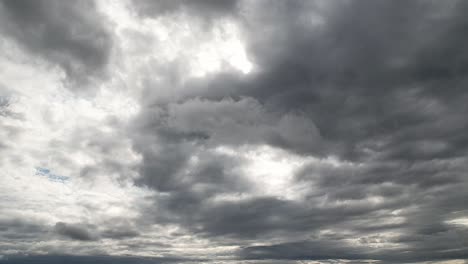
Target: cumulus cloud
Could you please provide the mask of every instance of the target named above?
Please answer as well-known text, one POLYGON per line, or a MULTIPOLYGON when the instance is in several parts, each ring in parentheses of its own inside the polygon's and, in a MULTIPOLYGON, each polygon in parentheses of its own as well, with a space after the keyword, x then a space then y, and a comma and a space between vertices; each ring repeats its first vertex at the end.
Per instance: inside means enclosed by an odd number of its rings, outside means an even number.
POLYGON ((97 11, 95 1, 83 1, 78 3, 68 4, 58 1, 11 1, 7 0, 1 2, 0 11, 2 15, 2 26, 0 30, 5 37, 10 37, 17 41, 19 45, 34 54, 61 67, 72 82, 78 82, 81 88, 84 83, 94 78, 102 77, 106 72, 106 68, 112 48, 112 37, 102 15, 97 11))

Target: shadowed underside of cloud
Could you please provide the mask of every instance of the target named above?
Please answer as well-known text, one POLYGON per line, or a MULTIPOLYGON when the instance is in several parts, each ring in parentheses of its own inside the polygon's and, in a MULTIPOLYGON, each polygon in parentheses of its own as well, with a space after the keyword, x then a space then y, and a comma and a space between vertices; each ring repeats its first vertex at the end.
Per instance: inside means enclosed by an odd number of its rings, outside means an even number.
POLYGON ((236 15, 238 10, 237 11, 238 0, 191 0, 158 1, 144 0, 142 1, 134 1, 134 7, 139 15, 151 17, 157 17, 165 14, 184 13, 191 15, 194 15, 198 18, 211 20, 219 17, 236 15))
POLYGON ((96 9, 96 1, 82 1, 74 3, 65 3, 61 1, 42 0, 36 1, 23 0, 15 1, 6 0, 0 2, 0 10, 2 27, 0 32, 6 36, 15 39, 19 45, 32 53, 62 68, 66 74, 69 81, 77 85, 82 89, 85 84, 94 78, 102 78, 106 73, 105 69, 112 49, 112 38, 106 22, 96 9))
POLYGON ((89 241, 97 239, 83 226, 67 224, 62 222, 58 222, 55 226, 55 231, 59 234, 63 236, 68 237, 72 239, 84 241, 89 241))
MULTIPOLYGON (((10 256, 6 258, 0 259, 0 263, 5 264, 34 264, 52 264, 67 263, 74 264, 97 263, 128 264, 132 263, 151 264, 177 263, 189 261, 190 262, 191 260, 180 258, 149 258, 137 257, 115 256, 83 256, 61 255, 39 255, 35 256, 10 256)), ((200 259, 199 261, 204 261, 200 259)))
POLYGON ((467 210, 463 202, 468 198, 463 189, 468 186, 464 176, 468 137, 462 132, 468 125, 465 118, 467 93, 461 88, 465 85, 466 52, 463 45, 466 36, 459 31, 468 23, 463 14, 467 7, 464 2, 437 3, 420 1, 400 2, 376 1, 325 2, 285 1, 251 3, 249 12, 242 17, 246 27, 248 50, 259 70, 246 77, 229 73, 182 84, 188 92, 175 102, 148 103, 158 92, 149 86, 144 108, 135 125, 134 143, 136 150, 143 154, 140 183, 168 194, 162 198, 156 198, 157 221, 175 222, 207 237, 227 236, 236 239, 270 239, 279 237, 291 241, 299 234, 310 233, 310 240, 267 246, 248 247, 241 251, 241 257, 268 259, 373 259, 392 262, 413 262, 462 258, 467 252, 463 228, 445 224, 451 212, 467 210), (304 200, 287 201, 273 197, 263 197, 240 200, 211 202, 224 194, 249 192, 247 177, 230 172, 231 166, 242 166, 243 162, 216 152, 206 155, 207 150, 224 146, 267 144, 301 155, 320 157, 334 156, 355 166, 309 164, 296 173, 295 181, 309 187, 304 200), (322 230, 334 230, 332 239, 321 235, 322 230), (191 160, 194 156, 201 161, 193 171, 191 160), (357 246, 350 246, 346 239, 357 239, 357 246), (197 182, 207 189, 198 189, 197 182))
POLYGON ((427 261, 444 261, 456 259, 462 259, 466 258, 466 254, 463 249, 456 249, 451 252, 434 252, 429 249, 420 248, 405 252, 401 250, 383 249, 377 250, 359 246, 351 246, 342 241, 302 241, 266 246, 259 246, 247 247, 241 251, 242 258, 259 260, 264 259, 302 260, 322 260, 333 259, 360 260, 379 260, 379 263, 411 263, 427 261))

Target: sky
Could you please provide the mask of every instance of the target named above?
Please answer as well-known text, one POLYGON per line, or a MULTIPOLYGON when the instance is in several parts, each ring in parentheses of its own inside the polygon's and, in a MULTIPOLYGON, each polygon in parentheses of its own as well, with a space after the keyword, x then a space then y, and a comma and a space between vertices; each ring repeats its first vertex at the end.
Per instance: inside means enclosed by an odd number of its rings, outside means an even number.
POLYGON ((0 264, 67 263, 163 264, 167 263, 240 264, 393 264, 405 263, 468 264, 468 89, 468 2, 424 0, 395 1, 373 0, 103 0, 0 0, 0 264))

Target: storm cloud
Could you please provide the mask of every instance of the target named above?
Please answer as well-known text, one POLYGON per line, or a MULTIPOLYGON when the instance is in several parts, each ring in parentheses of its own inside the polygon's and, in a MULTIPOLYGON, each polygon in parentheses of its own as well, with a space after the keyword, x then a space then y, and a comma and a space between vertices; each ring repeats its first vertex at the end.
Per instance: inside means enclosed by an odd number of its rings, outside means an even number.
POLYGON ((15 39, 20 45, 32 53, 63 68, 69 80, 82 86, 93 78, 102 77, 106 73, 105 69, 112 49, 112 37, 105 20, 96 10, 96 3, 92 1, 82 1, 74 3, 64 3, 60 1, 41 0, 37 1, 1 1, 0 10, 2 17, 2 35, 15 39))
POLYGON ((2 1, 0 5, 2 44, 1 66, 7 68, 0 79, 0 150, 4 187, 0 187, 0 235, 0 263, 58 262, 62 258, 77 262, 224 263, 465 263, 468 255, 468 181, 467 90, 467 3, 460 1, 297 1, 88 1, 72 3, 49 0, 37 1, 2 1), (56 182, 37 173, 38 168, 68 179, 56 182), (93 87, 93 94, 79 92, 93 87))

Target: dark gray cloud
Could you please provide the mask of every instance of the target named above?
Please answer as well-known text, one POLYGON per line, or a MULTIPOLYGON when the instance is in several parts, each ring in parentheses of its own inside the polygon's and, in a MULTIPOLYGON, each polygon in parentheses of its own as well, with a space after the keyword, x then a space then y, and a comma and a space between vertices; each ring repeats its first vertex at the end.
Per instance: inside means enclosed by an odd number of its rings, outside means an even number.
MULTIPOLYGON (((186 77, 185 58, 178 58, 153 67, 157 74, 144 77, 139 113, 127 126, 117 126, 129 137, 134 151, 142 157, 135 177, 127 176, 135 167, 113 163, 111 158, 82 168, 79 175, 86 181, 97 179, 99 174, 123 174, 121 181, 129 180, 139 188, 152 190, 145 198, 148 204, 136 205, 140 211, 135 222, 107 222, 94 226, 58 222, 53 229, 58 235, 78 241, 117 240, 135 252, 155 245, 164 253, 172 249, 171 238, 187 236, 221 246, 238 247, 226 253, 227 259, 260 261, 321 260, 345 259, 357 264, 374 259, 382 263, 410 263, 464 259, 468 257, 467 226, 453 221, 467 218, 468 182, 467 178, 468 120, 465 116, 468 109, 466 36, 468 4, 461 1, 407 1, 403 2, 376 0, 346 1, 208 1, 133 1, 133 7, 141 18, 167 16, 184 13, 195 23, 209 21, 205 26, 214 27, 228 17, 236 21, 246 42, 248 56, 257 68, 247 75, 228 70, 198 78, 186 77), (280 150, 285 159, 302 159, 297 169, 290 172, 290 183, 301 187, 300 199, 285 198, 279 190, 277 196, 259 191, 262 187, 245 167, 251 162, 242 151, 264 146, 280 150), (177 229, 162 242, 146 240, 154 226, 177 229), (167 97, 162 90, 176 91, 167 97)), ((1 7, 5 23, 4 30, 30 50, 62 66, 73 80, 104 71, 113 42, 92 3, 66 4, 55 2, 4 1, 1 7), (66 22, 60 13, 70 17, 66 22), (57 37, 44 39, 44 35, 57 37)), ((73 134, 77 142, 87 142, 87 147, 112 156, 113 146, 120 144, 119 137, 106 137, 105 133, 91 133, 83 129, 73 134)), ((40 226, 7 224, 22 234, 31 229, 32 234, 43 232, 40 226)), ((142 259, 99 257, 100 262, 147 261, 142 259)), ((4 98, 0 103, 0 118, 7 115, 9 100, 4 98)), ((57 256, 40 256, 36 261, 55 263, 57 256)), ((13 263, 32 262, 34 258, 12 257, 13 263)), ((274 167, 265 181, 277 182, 274 167)), ((91 257, 77 257, 76 263, 96 261, 91 257)), ((15 240, 14 233, 3 228, 0 232, 15 240)), ((98 208, 91 203, 86 209, 98 208)))
POLYGON ((9 115, 9 113, 8 109, 11 103, 9 98, 5 96, 1 96, 0 99, 0 115, 4 116, 9 115))
POLYGON ((34 54, 60 66, 65 72, 71 82, 82 86, 92 79, 101 78, 106 74, 106 68, 113 45, 109 27, 102 15, 98 12, 94 1, 83 1, 72 3, 66 3, 62 1, 48 0, 31 1, 27 0, 14 1, 6 0, 0 3, 1 25, 0 29, 2 33, 16 40, 20 45, 34 54))
POLYGON ((467 145, 465 112, 468 93, 461 88, 466 84, 464 38, 461 30, 468 21, 463 15, 467 7, 464 2, 411 1, 407 2, 372 1, 323 2, 317 1, 265 1, 247 5, 250 9, 239 18, 247 37, 248 53, 259 69, 246 77, 232 72, 183 83, 170 82, 184 91, 176 102, 164 102, 151 95, 153 88, 149 82, 141 114, 135 123, 134 144, 137 151, 143 154, 140 183, 165 193, 154 200, 159 214, 164 213, 170 223, 176 222, 194 232, 218 241, 221 237, 234 239, 229 243, 246 246, 251 239, 281 238, 291 241, 300 233, 309 233, 309 239, 273 245, 246 247, 239 253, 241 258, 260 259, 324 259, 337 258, 354 260, 373 259, 391 263, 402 263, 463 258, 468 254, 463 229, 447 224, 454 212, 466 212, 464 188, 468 185, 465 178, 467 145), (340 166, 311 164, 302 168, 295 176, 295 181, 309 186, 305 201, 289 201, 270 196, 243 200, 211 202, 215 194, 247 192, 248 188, 233 179, 245 179, 249 176, 228 174, 223 171, 237 165, 216 161, 217 167, 207 170, 191 167, 190 159, 197 156, 203 169, 208 158, 217 161, 216 157, 199 155, 201 149, 256 144, 266 144, 305 156, 324 157, 333 156, 344 162, 340 166), (208 192, 194 192, 195 186, 204 183, 208 179, 208 192), (332 239, 324 236, 322 230, 335 230, 332 239), (349 246, 349 239, 360 240, 357 246, 349 246), (397 244, 402 248, 389 249, 397 244), (184 174, 189 169, 196 172, 184 174))
POLYGON ((98 226, 87 224, 73 224, 61 222, 57 222, 53 228, 54 232, 60 235, 74 240, 87 241, 94 241, 102 239, 109 239, 120 240, 134 238, 140 236, 140 234, 135 227, 131 226, 124 221, 117 219, 113 219, 113 221, 103 223, 101 228, 96 227, 98 226))
POLYGON ((338 240, 332 241, 325 240, 313 241, 304 241, 271 245, 267 246, 253 246, 242 249, 240 254, 242 258, 251 259, 272 259, 295 260, 318 260, 337 259, 358 260, 375 259, 380 261, 380 263, 410 263, 426 261, 441 261, 455 259, 464 259, 466 255, 464 246, 457 243, 445 244, 452 239, 460 240, 465 238, 454 232, 451 234, 445 234, 428 237, 414 239, 414 234, 410 235, 413 242, 405 251, 388 249, 376 250, 369 247, 357 246, 350 245, 343 241, 338 240), (447 242, 440 243, 441 238, 447 242))
MULTIPOLYGON (((135 262, 144 264, 173 263, 177 263, 189 261, 191 260, 180 258, 160 258, 128 257, 122 256, 118 257, 110 256, 84 256, 62 255, 37 255, 25 256, 17 255, 13 255, 0 259, 0 263, 5 264, 26 264, 30 263, 39 264, 46 263, 55 264, 64 263, 64 262, 76 264, 95 263, 111 263, 124 264, 135 263, 135 262)), ((199 261, 203 261, 201 258, 199 261)))
POLYGON ((235 15, 237 13, 238 5, 238 0, 190 0, 160 1, 142 0, 144 1, 133 1, 133 6, 138 14, 149 17, 157 17, 163 15, 178 13, 185 13, 190 15, 194 15, 198 18, 210 20, 216 18, 235 15))
POLYGON ((124 239, 129 238, 136 237, 140 234, 137 231, 133 230, 105 230, 101 235, 106 238, 117 239, 124 239))
POLYGON ((43 237, 48 231, 47 227, 41 224, 34 221, 26 221, 22 219, 2 219, 0 222, 0 236, 6 240, 13 241, 19 241, 31 238, 43 237))
POLYGON ((308 260, 344 259, 351 260, 368 259, 368 255, 363 248, 355 248, 343 245, 344 243, 337 241, 305 241, 297 242, 280 244, 268 246, 255 246, 246 248, 242 250, 242 257, 250 259, 285 259, 308 260))
POLYGON ((74 224, 70 224, 61 222, 57 222, 54 228, 55 232, 65 237, 67 237, 75 240, 88 241, 96 240, 97 239, 96 235, 91 232, 86 226, 82 225, 74 224))

